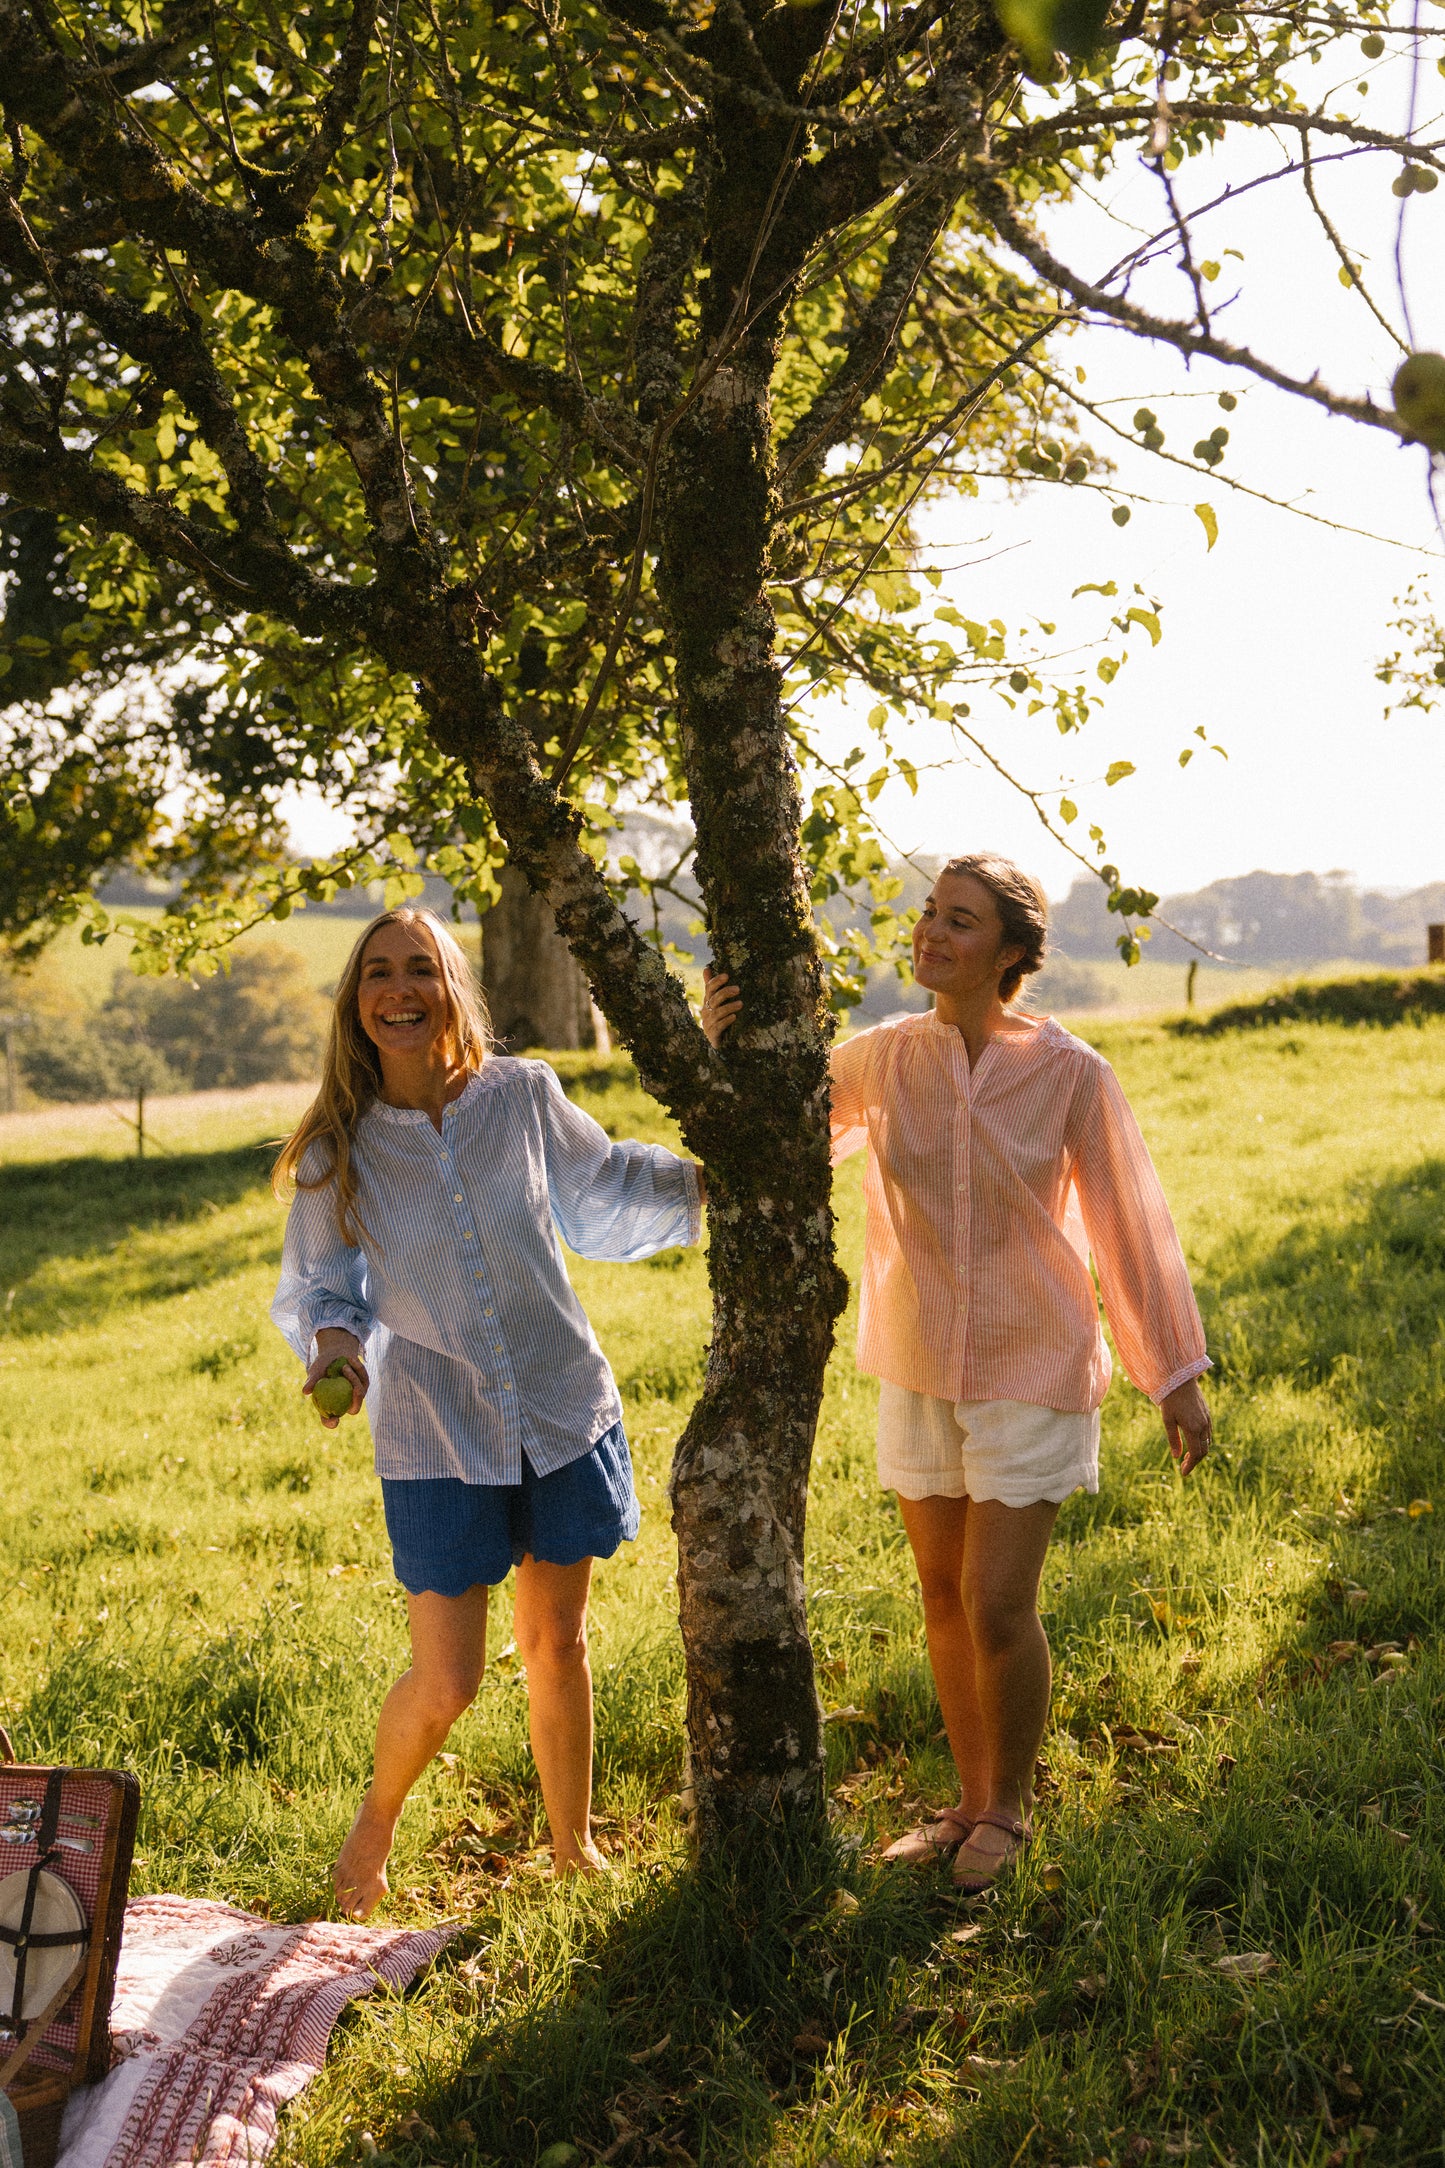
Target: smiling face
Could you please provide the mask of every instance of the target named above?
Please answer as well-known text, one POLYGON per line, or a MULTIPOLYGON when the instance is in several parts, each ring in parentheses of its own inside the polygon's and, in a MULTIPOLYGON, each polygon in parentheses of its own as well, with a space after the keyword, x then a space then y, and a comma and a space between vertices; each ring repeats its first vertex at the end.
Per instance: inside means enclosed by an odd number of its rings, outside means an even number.
POLYGON ((362 961, 357 995, 359 1020, 365 1033, 385 1055, 426 1054, 446 1040, 450 1019, 446 986, 435 941, 425 925, 393 922, 379 928, 368 940, 362 961))
POLYGON ((915 982, 937 995, 964 999, 990 989, 996 992, 1001 975, 1026 952, 1016 943, 1006 943, 995 897, 983 883, 970 874, 944 874, 936 881, 912 933, 915 982))

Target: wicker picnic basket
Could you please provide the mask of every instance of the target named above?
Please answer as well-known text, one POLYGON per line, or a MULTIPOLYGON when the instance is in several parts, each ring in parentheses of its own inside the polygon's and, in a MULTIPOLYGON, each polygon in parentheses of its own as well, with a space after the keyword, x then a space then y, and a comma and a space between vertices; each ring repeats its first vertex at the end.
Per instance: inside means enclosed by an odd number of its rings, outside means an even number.
POLYGON ((4 1755, 9 1743, 0 1730, 0 2078, 18 2122, 24 2168, 54 2168, 65 2104, 74 2088, 100 2080, 111 2066, 110 2018, 139 1807, 139 1782, 128 1772, 21 1765, 4 1755))

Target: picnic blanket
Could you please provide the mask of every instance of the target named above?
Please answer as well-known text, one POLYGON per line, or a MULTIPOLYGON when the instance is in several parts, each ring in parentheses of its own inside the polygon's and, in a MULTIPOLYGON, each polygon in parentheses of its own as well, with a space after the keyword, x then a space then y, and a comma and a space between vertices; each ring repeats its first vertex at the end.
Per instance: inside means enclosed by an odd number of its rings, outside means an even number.
POLYGON ((215 2168, 215 2164, 261 2161, 274 2143, 278 2113, 321 2069, 332 2028, 348 2001, 370 1994, 377 1984, 404 1987, 458 1930, 399 1931, 325 1922, 280 1927, 222 1903, 158 1894, 135 1899, 127 1906, 112 2017, 116 2062, 107 2079, 73 2094, 66 2110, 58 2168, 215 2168))

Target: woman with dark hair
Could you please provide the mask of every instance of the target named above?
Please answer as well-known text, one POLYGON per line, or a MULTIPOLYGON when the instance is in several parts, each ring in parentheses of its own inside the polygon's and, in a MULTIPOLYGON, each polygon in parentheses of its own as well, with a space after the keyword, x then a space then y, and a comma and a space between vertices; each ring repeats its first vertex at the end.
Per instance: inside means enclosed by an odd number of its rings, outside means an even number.
POLYGON ((617 1386, 567 1277, 558 1235, 581 1255, 624 1262, 700 1238, 701 1171, 660 1146, 614 1141, 566 1096, 549 1064, 490 1055, 486 1017, 456 938, 432 911, 387 911, 362 931, 338 987, 320 1093, 276 1163, 277 1191, 294 1191, 273 1318, 306 1367, 307 1395, 339 1364, 357 1413, 370 1389, 373 1438, 396 1574, 407 1592, 412 1661, 380 1710, 373 1777, 332 1874, 344 1914, 363 1919, 386 1891, 386 1862, 407 1792, 475 1695, 484 1664, 489 1588, 517 1567, 514 1628, 527 1679, 531 1741, 559 1873, 603 1868, 589 1829, 594 1715, 585 1618, 592 1565, 638 1534, 639 1514, 617 1386))
MULTIPOLYGON (((1160 1409, 1172 1454, 1187 1477, 1209 1451, 1212 1425, 1198 1379, 1210 1366, 1183 1255, 1145 1143, 1109 1064, 1056 1022, 1009 1006, 1046 954, 1047 908, 1040 889, 1009 860, 985 852, 951 860, 936 879, 913 932, 914 978, 935 997, 931 1012, 897 1019, 843 1040, 831 1057, 834 1164, 867 1143, 867 1223, 858 1346, 860 1368, 880 1378, 878 1460, 881 1483, 895 1491, 920 1576, 930 1661, 960 1781, 960 1801, 889 1847, 886 1857, 912 1862, 951 1856, 955 1883, 978 1894, 1007 1869, 1031 1834, 1033 1771, 1050 1704, 1050 1652, 1036 1606, 1043 1562, 1060 1503, 1075 1490, 1098 1491, 1099 1408, 1111 1379, 1089 1256, 1125 1370, 1160 1409)), ((741 997, 725 974, 709 969, 702 1022, 714 1045, 740 1014, 741 997)))

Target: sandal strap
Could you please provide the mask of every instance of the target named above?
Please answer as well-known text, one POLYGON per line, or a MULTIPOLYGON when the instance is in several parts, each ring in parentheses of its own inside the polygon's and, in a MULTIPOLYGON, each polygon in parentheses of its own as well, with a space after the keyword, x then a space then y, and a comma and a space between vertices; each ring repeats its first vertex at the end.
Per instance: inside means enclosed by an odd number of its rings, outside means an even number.
POLYGON ((986 1810, 974 1817, 975 1826, 982 1823, 1001 1830, 1020 1841, 1026 1840, 1033 1835, 1031 1820, 1019 1820, 991 1810, 986 1810))

